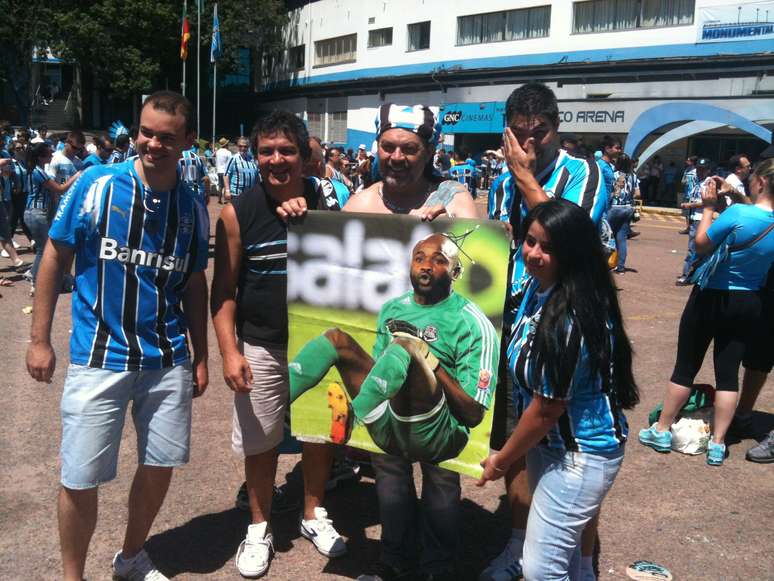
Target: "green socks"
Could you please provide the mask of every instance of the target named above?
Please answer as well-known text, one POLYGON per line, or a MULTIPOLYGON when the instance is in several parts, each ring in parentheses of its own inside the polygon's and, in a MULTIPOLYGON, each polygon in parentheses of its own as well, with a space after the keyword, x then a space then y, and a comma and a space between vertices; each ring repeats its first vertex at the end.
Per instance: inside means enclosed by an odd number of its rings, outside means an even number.
POLYGON ((352 406, 355 416, 361 421, 380 404, 396 395, 406 380, 411 357, 407 351, 399 345, 393 343, 388 346, 379 358, 362 384, 359 393, 352 401, 352 406))
POLYGON ((325 336, 321 335, 306 344, 292 362, 288 365, 290 384, 290 399, 291 403, 304 393, 319 383, 337 359, 337 352, 333 345, 325 336))

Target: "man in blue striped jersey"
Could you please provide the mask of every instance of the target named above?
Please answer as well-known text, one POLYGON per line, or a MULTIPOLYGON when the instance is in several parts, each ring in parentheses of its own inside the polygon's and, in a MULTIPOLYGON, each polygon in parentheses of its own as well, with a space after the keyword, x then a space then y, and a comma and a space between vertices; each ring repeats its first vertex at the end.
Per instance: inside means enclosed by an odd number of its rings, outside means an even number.
POLYGON ((207 289, 205 275, 209 226, 206 211, 186 184, 178 179, 177 163, 183 150, 192 146, 195 124, 191 102, 175 92, 162 91, 149 96, 142 107, 137 145, 139 156, 118 164, 98 166, 85 171, 64 196, 54 220, 38 277, 27 366, 34 380, 50 383, 56 365, 50 336, 61 274, 76 258, 76 290, 74 294, 70 361, 62 397, 61 487, 58 508, 64 580, 82 580, 88 546, 96 524, 98 486, 115 478, 124 416, 130 400, 136 432, 139 463, 129 499, 129 516, 123 546, 113 560, 114 575, 121 579, 166 579, 154 566, 142 546, 167 492, 173 468, 189 461, 192 397, 202 394, 208 383, 206 324, 207 289), (187 345, 186 333, 193 348, 193 365, 187 345))
POLYGON ((196 152, 194 148, 184 151, 178 163, 178 167, 181 178, 186 182, 202 203, 206 205, 209 201, 209 197, 207 193, 209 190, 209 178, 203 162, 200 156, 196 152))
MULTIPOLYGON (((572 201, 588 212, 595 224, 599 223, 607 207, 607 191, 598 166, 594 161, 574 156, 560 148, 558 107, 555 95, 548 86, 533 81, 514 90, 507 100, 503 144, 508 170, 493 183, 489 197, 489 217, 507 222, 513 235, 509 268, 509 286, 507 290, 504 317, 503 346, 510 342, 510 328, 530 278, 522 259, 520 228, 521 222, 531 208, 553 197, 559 197, 572 201)), ((481 581, 516 579, 521 573, 520 561, 531 498, 524 463, 519 461, 508 470, 505 480, 512 511, 512 537, 502 553, 481 573, 481 581)), ((517 412, 513 408, 507 371, 501 366, 495 401, 495 409, 490 447, 499 451, 515 426, 517 412)))
POLYGON ((249 152, 249 143, 246 137, 240 137, 237 142, 238 152, 232 156, 227 165, 224 176, 224 197, 227 202, 233 197, 239 196, 242 192, 250 189, 256 182, 259 178, 259 172, 258 167, 249 152))
POLYGON ((130 143, 130 138, 128 134, 123 133, 116 136, 114 149, 106 162, 110 164, 123 162, 129 157, 128 154, 130 143))

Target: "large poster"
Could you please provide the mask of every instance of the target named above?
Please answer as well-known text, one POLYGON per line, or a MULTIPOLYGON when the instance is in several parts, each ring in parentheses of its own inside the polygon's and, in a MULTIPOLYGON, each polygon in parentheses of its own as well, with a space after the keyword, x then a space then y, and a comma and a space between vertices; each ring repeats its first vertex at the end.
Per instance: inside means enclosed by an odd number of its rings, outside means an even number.
POLYGON ((479 462, 488 455, 508 257, 508 240, 500 223, 457 219, 438 219, 429 223, 407 216, 322 212, 310 212, 301 225, 291 225, 288 235, 289 372, 290 376, 292 433, 305 440, 331 442, 433 463, 476 478, 480 473, 479 462))
POLYGON ((749 40, 774 40, 774 1, 767 0, 755 2, 744 2, 714 6, 701 7, 697 9, 697 43, 740 41, 749 40))

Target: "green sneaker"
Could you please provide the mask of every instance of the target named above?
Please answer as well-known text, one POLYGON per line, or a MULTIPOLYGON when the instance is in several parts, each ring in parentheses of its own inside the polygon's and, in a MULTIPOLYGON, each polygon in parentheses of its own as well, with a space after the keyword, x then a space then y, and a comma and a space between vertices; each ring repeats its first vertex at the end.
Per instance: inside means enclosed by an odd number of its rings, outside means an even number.
POLYGON ((710 440, 707 450, 707 464, 713 466, 718 466, 722 465, 726 456, 726 448, 725 444, 717 444, 710 440))
POLYGON ((671 448, 672 436, 671 431, 660 432, 656 429, 657 423, 655 423, 648 428, 640 430, 639 435, 639 439, 640 443, 653 449, 661 453, 667 453, 671 452, 671 448))

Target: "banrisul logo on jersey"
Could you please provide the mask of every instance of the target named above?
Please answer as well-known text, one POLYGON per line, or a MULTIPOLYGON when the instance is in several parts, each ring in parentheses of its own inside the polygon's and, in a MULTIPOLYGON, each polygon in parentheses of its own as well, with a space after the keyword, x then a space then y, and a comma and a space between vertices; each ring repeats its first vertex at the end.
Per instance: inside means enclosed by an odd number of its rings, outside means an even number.
POLYGON ((143 266, 157 269, 184 273, 188 271, 188 267, 190 259, 190 254, 186 254, 185 257, 177 257, 119 245, 118 241, 111 238, 105 237, 100 240, 99 259, 104 260, 114 260, 124 264, 133 264, 137 266, 143 266))
POLYGON ((479 462, 488 452, 493 393, 497 375, 509 245, 503 226, 499 222, 440 218, 428 223, 412 216, 311 212, 302 224, 291 224, 288 236, 288 351, 293 434, 431 463, 476 477, 480 472, 479 462), (480 423, 469 423, 469 418, 457 416, 442 395, 437 382, 450 381, 472 401, 489 410, 480 423), (357 369, 372 372, 340 375, 332 364, 319 382, 319 373, 309 373, 321 363, 320 349, 327 351, 326 345, 352 353, 357 369))

